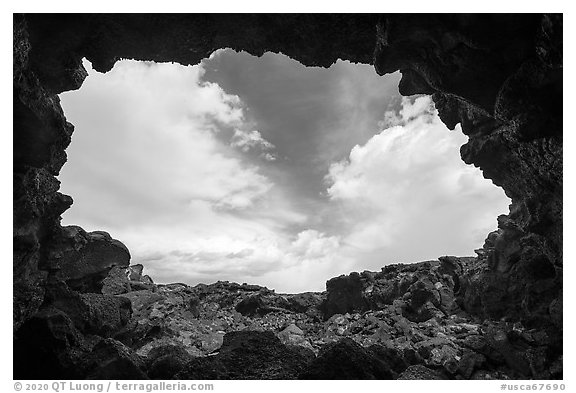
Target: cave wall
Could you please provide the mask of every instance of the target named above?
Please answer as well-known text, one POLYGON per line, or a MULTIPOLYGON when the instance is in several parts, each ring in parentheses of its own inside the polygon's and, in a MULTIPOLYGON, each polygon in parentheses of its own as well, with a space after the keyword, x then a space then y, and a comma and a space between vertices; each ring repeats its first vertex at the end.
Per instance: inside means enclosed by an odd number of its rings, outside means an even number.
MULTIPOLYGON (((119 15, 32 14, 14 16, 13 78, 14 118, 14 262, 14 329, 30 318, 45 300, 47 284, 59 280, 62 239, 68 239, 70 230, 60 227, 60 216, 72 203, 72 198, 59 193, 58 173, 67 158, 65 152, 74 128, 64 117, 57 94, 67 90, 78 89, 87 75, 80 62, 86 57, 97 71, 108 72, 117 60, 124 58, 186 64, 196 64, 217 49, 229 47, 259 56, 267 51, 283 53, 307 66, 328 67, 339 59, 372 64, 380 75, 401 70, 400 92, 404 95, 431 94, 443 122, 451 129, 460 123, 469 140, 460 150, 463 160, 480 168, 485 176, 503 189, 512 201, 510 215, 498 217, 499 229, 489 235, 478 257, 462 267, 460 301, 466 310, 481 317, 506 318, 536 325, 562 325, 562 15, 521 14, 433 15, 374 14, 334 15, 255 15, 149 14, 119 15)), ((80 235, 84 243, 100 236, 85 234, 80 235)))

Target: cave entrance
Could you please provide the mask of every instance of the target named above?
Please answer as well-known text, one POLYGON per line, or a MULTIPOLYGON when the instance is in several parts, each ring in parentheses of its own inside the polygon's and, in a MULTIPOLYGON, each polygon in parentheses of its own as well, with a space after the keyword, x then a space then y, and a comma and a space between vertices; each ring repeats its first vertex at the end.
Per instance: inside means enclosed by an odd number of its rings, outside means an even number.
POLYGON ((129 246, 133 263, 141 263, 156 282, 213 282, 219 279, 265 285, 286 293, 324 289, 325 280, 350 271, 377 270, 386 264, 434 259, 444 254, 469 255, 481 245, 487 233, 496 228, 496 216, 507 212, 508 198, 476 169, 462 163, 458 149, 467 139, 460 131, 448 131, 438 118, 429 96, 403 98, 398 95, 399 74, 378 77, 372 66, 339 61, 329 69, 305 67, 283 55, 267 53, 260 58, 221 49, 197 66, 187 67, 175 64, 121 61, 107 74, 96 73, 86 61, 89 76, 80 90, 60 94, 67 119, 77 127, 61 174, 62 192, 75 197, 74 206, 63 215, 63 225, 79 225, 88 230, 106 230, 129 246))

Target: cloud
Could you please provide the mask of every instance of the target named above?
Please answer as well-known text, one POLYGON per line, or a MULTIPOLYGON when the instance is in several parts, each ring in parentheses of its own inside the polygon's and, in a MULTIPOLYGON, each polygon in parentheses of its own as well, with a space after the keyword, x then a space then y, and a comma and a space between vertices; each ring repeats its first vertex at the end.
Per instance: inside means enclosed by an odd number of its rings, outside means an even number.
POLYGON ((244 152, 248 152, 251 148, 259 148, 262 150, 272 150, 275 146, 266 140, 261 136, 260 132, 256 130, 248 131, 243 131, 239 129, 235 129, 234 134, 231 140, 231 146, 236 147, 240 149, 244 152))
POLYGON ((292 244, 292 251, 295 255, 304 259, 321 259, 329 257, 336 253, 341 245, 337 236, 329 236, 316 230, 308 229, 298 234, 296 239, 292 244))
POLYGON ((424 96, 412 100, 404 98, 400 112, 384 114, 384 122, 390 126, 371 138, 366 144, 354 146, 347 159, 332 164, 326 177, 328 197, 344 218, 345 225, 350 229, 342 241, 360 253, 371 254, 370 258, 380 265, 400 258, 405 261, 436 257, 447 254, 470 254, 472 247, 481 245, 485 236, 496 227, 496 217, 506 211, 509 202, 501 190, 497 189, 483 178, 479 170, 463 163, 458 155, 459 147, 466 139, 460 132, 449 132, 439 119, 430 97, 424 96))
MULTIPOLYGON (((268 283, 266 276, 297 265, 325 263, 338 247, 338 240, 319 231, 306 229, 307 215, 294 208, 283 188, 277 185, 267 170, 242 153, 256 150, 266 162, 276 159, 271 145, 245 116, 245 105, 239 97, 227 93, 217 84, 203 81, 203 66, 185 67, 176 65, 121 61, 106 75, 95 73, 88 63, 84 64, 90 74, 80 91, 64 93, 61 97, 65 113, 76 128, 68 153, 69 161, 61 172, 62 190, 75 198, 74 206, 64 214, 63 223, 80 225, 89 230, 106 230, 126 244, 132 252, 132 263, 144 263, 147 271, 158 282, 186 281, 191 283, 210 282, 220 279, 268 283), (231 142, 223 134, 234 129, 231 142)), ((315 289, 322 289, 325 280, 311 277, 306 281, 315 281, 315 289)), ((271 282, 279 288, 290 289, 285 279, 271 282)))
POLYGON ((325 282, 312 272, 324 272, 320 277, 330 278, 340 268, 344 267, 345 258, 339 255, 340 245, 338 238, 313 229, 307 229, 299 233, 292 239, 277 233, 268 233, 264 230, 255 237, 246 236, 246 232, 242 234, 224 234, 202 238, 196 236, 194 241, 186 242, 182 239, 173 238, 181 234, 175 233, 169 240, 155 228, 155 232, 140 231, 136 234, 124 233, 128 240, 136 239, 143 243, 134 248, 133 261, 144 261, 147 272, 158 282, 171 282, 175 280, 187 282, 212 282, 217 279, 265 284, 281 291, 308 290, 322 290, 325 282), (159 243, 157 239, 163 239, 166 243, 159 243), (301 273, 288 274, 289 271, 301 273), (158 249, 165 250, 159 253, 158 249))
POLYGON ((392 78, 377 86, 366 65, 358 72, 341 63, 325 77, 280 57, 262 71, 237 75, 238 66, 231 67, 229 73, 243 84, 260 88, 245 100, 224 90, 220 84, 205 81, 205 65, 189 66, 121 61, 106 75, 95 73, 86 62, 89 76, 80 90, 60 95, 66 115, 76 127, 68 153, 70 159, 61 172, 62 191, 74 197, 74 206, 64 214, 63 224, 78 224, 88 230, 106 230, 129 246, 133 263, 141 263, 156 282, 210 283, 219 280, 256 283, 289 292, 324 289, 325 279, 352 271, 375 269, 394 261, 412 262, 447 254, 469 254, 496 225, 495 217, 506 210, 507 199, 474 168, 466 166, 458 156, 458 148, 466 139, 460 132, 450 133, 440 121, 429 98, 403 99, 399 108, 381 115, 382 86, 392 86, 392 78), (264 75, 270 83, 247 83, 264 75), (373 135, 379 118, 382 131, 373 135), (300 87, 310 94, 300 99, 300 87), (286 109, 278 112, 276 103, 286 109))

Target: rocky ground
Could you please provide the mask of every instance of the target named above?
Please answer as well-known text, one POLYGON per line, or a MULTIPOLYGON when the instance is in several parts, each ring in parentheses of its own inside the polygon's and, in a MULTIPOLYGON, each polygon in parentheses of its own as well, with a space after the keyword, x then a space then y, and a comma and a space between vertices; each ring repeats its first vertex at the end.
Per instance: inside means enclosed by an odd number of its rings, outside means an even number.
POLYGON ((547 327, 529 328, 520 322, 481 320, 468 314, 459 305, 460 270, 477 258, 442 257, 436 261, 386 266, 379 272, 362 272, 334 278, 327 282, 327 291, 318 293, 282 294, 261 286, 220 281, 209 285, 157 284, 143 273, 143 265, 126 266, 125 248, 102 232, 88 234, 76 227, 66 227, 75 242, 60 257, 64 266, 70 252, 81 260, 91 260, 91 268, 60 269, 58 279, 48 290, 48 299, 37 314, 20 328, 15 345, 15 377, 122 379, 376 379, 541 379, 562 378, 562 361, 559 332, 547 327), (117 266, 99 262, 103 259, 121 261, 117 266))

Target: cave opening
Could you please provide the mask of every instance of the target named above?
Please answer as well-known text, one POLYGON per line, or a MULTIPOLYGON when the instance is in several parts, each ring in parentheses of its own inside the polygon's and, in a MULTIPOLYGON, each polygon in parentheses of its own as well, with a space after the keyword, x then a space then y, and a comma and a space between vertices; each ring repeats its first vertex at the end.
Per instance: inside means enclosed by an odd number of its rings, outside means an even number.
MULTIPOLYGON (((563 187, 562 90, 563 14, 65 14, 14 15, 14 142, 13 367, 15 379, 307 379, 563 379, 563 187), (118 58, 196 64, 223 46, 262 56, 266 51, 281 52, 305 65, 328 67, 340 58, 373 66, 379 75, 402 72, 399 90, 405 96, 430 93, 443 122, 451 129, 459 123, 465 136, 434 127, 437 118, 427 96, 414 96, 389 107, 377 94, 372 125, 363 136, 361 121, 368 118, 360 102, 373 92, 382 93, 383 78, 351 83, 359 94, 348 96, 337 90, 323 91, 303 74, 276 87, 271 72, 246 72, 229 58, 217 67, 218 73, 187 68, 188 84, 161 65, 140 63, 149 73, 128 69, 114 86, 109 79, 126 66, 118 58), (470 255, 494 226, 497 212, 485 215, 491 224, 462 252, 453 248, 483 213, 480 205, 455 203, 486 198, 471 177, 447 165, 453 161, 465 168, 457 154, 460 144, 462 161, 476 166, 511 198, 510 214, 498 216, 498 231, 491 232, 475 259, 438 254, 470 255), (244 91, 224 82, 228 72, 243 83, 252 75, 257 86, 276 88, 263 101, 290 125, 301 124, 291 105, 316 115, 319 102, 333 110, 307 133, 297 126, 280 129, 244 91), (410 263, 385 266, 380 273, 356 272, 327 280, 325 292, 280 294, 259 286, 217 282, 212 285, 156 285, 142 275, 142 261, 157 283, 194 280, 210 282, 228 277, 290 292, 323 287, 324 279, 352 270, 372 269, 397 261, 410 263), (83 122, 65 104, 67 123, 58 94, 83 87, 79 92, 61 94, 62 101, 100 86, 100 96, 84 107, 91 121, 83 122), (152 75, 160 70, 181 95, 170 100, 162 94, 167 82, 152 75), (189 230, 185 239, 176 236, 181 223, 216 235, 203 238, 189 230), (312 160, 298 160, 281 150, 288 147, 282 140, 289 137, 299 157, 308 151, 312 160), (241 235, 247 230, 259 247, 250 247, 225 235, 241 235), (159 246, 165 242, 195 239, 200 248, 159 246), (342 269, 324 276, 305 270, 305 261, 313 266, 342 269), (159 252, 146 254, 130 239, 129 224, 142 245, 159 252), (301 83, 313 91, 299 97, 288 94, 301 83), (112 127, 105 119, 124 125, 130 117, 138 120, 136 127, 112 127), (87 79, 82 59, 89 59, 97 72, 87 79), (325 254, 325 250, 349 250, 347 266, 339 253, 325 254), (68 166, 63 166, 73 129, 76 125, 68 166), (282 171, 292 162, 299 163, 303 172, 282 171), (341 145, 337 135, 363 137, 341 145), (419 256, 429 243, 442 250, 419 256), (304 174, 316 170, 316 182, 305 182, 304 174), (195 256, 201 263, 206 280, 194 268, 195 256), (393 247, 413 253, 407 257, 392 253, 393 247), (100 110, 106 106, 123 110, 114 115, 100 110), (181 260, 180 266, 168 263, 165 254, 181 260), (316 142, 331 142, 339 155, 316 142), (269 281, 272 266, 280 285, 269 281), (335 119, 343 119, 352 125, 346 130, 335 119), (131 96, 150 104, 134 105, 131 96), (193 88, 206 94, 189 97, 193 88), (263 249, 270 259, 257 259, 263 249), (335 106, 336 98, 350 105, 335 106), (250 272, 245 281, 238 272, 250 272)), ((325 86, 341 86, 342 76, 325 86)))
POLYGON ((449 131, 441 122, 429 96, 401 97, 398 92, 399 73, 379 77, 372 66, 340 61, 328 69, 306 67, 286 56, 267 52, 261 57, 220 49, 196 66, 121 60, 106 74, 97 73, 85 59, 84 64, 90 75, 79 90, 60 94, 65 115, 77 127, 67 152, 68 162, 61 171, 62 192, 72 196, 76 202, 63 216, 63 225, 78 225, 87 230, 105 230, 126 244, 132 255, 132 264, 141 263, 156 282, 208 283, 223 280, 263 285, 288 293, 324 290, 326 280, 351 271, 378 270, 387 264, 416 262, 444 255, 472 255, 490 231, 496 229, 496 216, 507 213, 509 199, 475 168, 462 163, 458 148, 468 140, 459 130, 449 131))

